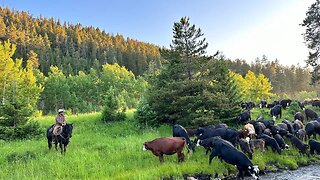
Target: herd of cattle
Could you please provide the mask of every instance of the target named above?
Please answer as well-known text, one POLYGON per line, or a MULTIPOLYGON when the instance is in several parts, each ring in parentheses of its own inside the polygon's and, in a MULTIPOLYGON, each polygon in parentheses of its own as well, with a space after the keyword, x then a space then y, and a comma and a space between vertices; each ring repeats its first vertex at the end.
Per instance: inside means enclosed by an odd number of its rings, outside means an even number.
POLYGON ((308 155, 316 153, 320 155, 320 143, 316 140, 316 134, 320 134, 320 120, 317 113, 310 108, 305 108, 306 105, 320 106, 320 101, 317 100, 298 102, 302 112, 296 112, 292 120, 284 120, 280 123, 275 124, 275 119, 282 116, 282 110, 291 105, 292 101, 289 99, 279 101, 276 101, 270 104, 263 100, 257 107, 253 102, 242 103, 241 106, 244 110, 237 118, 237 123, 242 123, 243 127, 239 130, 229 127, 225 124, 210 125, 205 127, 199 127, 196 129, 187 129, 177 124, 173 126, 173 137, 161 138, 157 138, 152 141, 145 142, 143 149, 152 151, 154 155, 159 157, 160 163, 163 163, 163 154, 170 155, 177 153, 179 162, 184 161, 184 155, 183 150, 186 145, 189 154, 189 149, 195 152, 196 146, 203 146, 206 150, 206 154, 211 151, 209 158, 209 164, 211 164, 212 159, 217 156, 222 161, 236 166, 238 170, 237 177, 243 179, 246 173, 258 180, 259 167, 253 165, 251 161, 254 150, 259 149, 264 151, 270 147, 273 152, 281 154, 286 149, 290 147, 285 141, 290 142, 292 147, 296 149, 302 154, 308 155), (255 120, 251 120, 250 110, 255 107, 266 108, 270 108, 270 115, 274 120, 265 120, 261 115, 255 120), (189 138, 194 136, 195 138, 193 141, 189 138), (308 144, 304 143, 308 140, 308 144))

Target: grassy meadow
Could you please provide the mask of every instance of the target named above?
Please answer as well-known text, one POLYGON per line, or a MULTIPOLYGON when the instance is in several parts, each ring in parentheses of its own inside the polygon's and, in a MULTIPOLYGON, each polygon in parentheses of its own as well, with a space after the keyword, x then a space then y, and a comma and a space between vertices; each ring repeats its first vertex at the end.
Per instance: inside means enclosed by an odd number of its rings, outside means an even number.
MULTIPOLYGON (((105 123, 100 121, 100 113, 85 114, 77 115, 66 115, 68 123, 74 123, 73 135, 69 144, 66 154, 62 155, 54 149, 48 151, 45 133, 46 129, 54 122, 54 116, 47 116, 35 119, 40 123, 43 132, 43 136, 32 140, 12 141, 0 141, 0 179, 160 179, 166 177, 174 177, 177 179, 182 179, 183 174, 193 174, 198 173, 213 174, 217 173, 222 176, 230 171, 236 173, 236 168, 221 161, 215 158, 211 166, 208 162, 208 157, 202 147, 197 147, 196 153, 190 153, 188 158, 182 163, 177 163, 177 155, 165 156, 165 163, 160 165, 158 158, 153 155, 150 150, 146 152, 142 151, 142 146, 143 142, 153 140, 154 138, 172 136, 172 130, 170 126, 162 126, 158 128, 153 128, 144 129, 140 128, 133 118, 133 111, 127 113, 127 120, 123 122, 105 123)), ((320 162, 320 156, 314 155, 309 157, 305 155, 300 155, 297 150, 291 148, 282 153, 282 155, 275 154, 271 150, 263 152, 256 150, 253 156, 253 163, 259 166, 260 169, 274 170, 280 168, 296 169, 301 165, 306 165, 310 162, 320 162)), ((270 110, 262 110, 256 109, 252 111, 253 120, 260 114, 264 114, 266 119, 272 119, 267 115, 270 110)), ((283 119, 293 120, 292 110, 288 109, 284 113, 283 119)))

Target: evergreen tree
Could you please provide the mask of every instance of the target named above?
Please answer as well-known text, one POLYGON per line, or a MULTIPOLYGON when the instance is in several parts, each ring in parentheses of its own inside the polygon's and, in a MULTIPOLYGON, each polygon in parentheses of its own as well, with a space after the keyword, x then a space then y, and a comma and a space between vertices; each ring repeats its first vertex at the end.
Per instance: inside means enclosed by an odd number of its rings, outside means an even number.
POLYGON ((319 37, 320 31, 320 0, 316 0, 308 9, 306 13, 306 17, 301 25, 305 27, 306 29, 305 33, 303 34, 305 41, 306 44, 310 51, 309 52, 308 60, 306 60, 307 65, 309 65, 313 67, 312 78, 312 83, 318 82, 320 79, 320 66, 319 62, 320 54, 320 35, 319 37))
MULTIPOLYGON (((239 98, 233 82, 228 75, 228 70, 224 61, 203 56, 208 45, 205 41, 205 38, 202 39, 203 34, 200 29, 195 28, 195 25, 190 25, 188 18, 184 17, 179 22, 174 23, 172 44, 170 45, 171 49, 161 49, 160 54, 167 62, 163 67, 160 72, 151 77, 149 89, 146 96, 146 102, 143 102, 138 109, 147 109, 151 112, 146 114, 156 115, 157 119, 150 122, 140 121, 145 124, 178 123, 184 125, 194 125, 215 123, 222 122, 230 122, 240 111, 239 106, 240 102, 237 101, 235 97, 239 98)), ((147 119, 143 117, 139 118, 142 114, 139 110, 138 119, 147 119)))

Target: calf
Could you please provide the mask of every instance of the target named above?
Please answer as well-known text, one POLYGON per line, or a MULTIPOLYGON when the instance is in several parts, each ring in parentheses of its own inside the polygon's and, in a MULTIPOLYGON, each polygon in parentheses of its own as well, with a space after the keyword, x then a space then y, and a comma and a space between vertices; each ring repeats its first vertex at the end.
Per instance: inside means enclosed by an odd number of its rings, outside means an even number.
POLYGON ((262 139, 251 139, 249 142, 251 150, 253 151, 255 149, 261 149, 259 150, 264 151, 265 147, 265 141, 262 139))
POLYGON ((268 148, 268 146, 272 148, 273 152, 278 152, 280 155, 282 151, 277 142, 275 139, 265 134, 263 134, 259 137, 265 141, 265 146, 267 150, 268 148))
POLYGON ((253 153, 252 149, 251 149, 249 144, 247 140, 243 139, 240 139, 239 141, 240 147, 243 153, 249 154, 248 155, 250 159, 252 159, 252 155, 253 153))
POLYGON ((270 114, 273 118, 274 121, 279 115, 281 119, 282 115, 281 105, 278 105, 274 106, 272 109, 271 107, 270 114))
POLYGON ((184 137, 186 139, 187 143, 189 149, 192 149, 193 153, 195 150, 195 144, 192 142, 191 141, 188 134, 186 129, 182 126, 177 124, 173 126, 173 137, 184 137))
POLYGON ((308 145, 304 143, 296 137, 291 134, 288 134, 287 136, 290 140, 290 141, 294 147, 296 147, 299 151, 301 153, 306 153, 308 148, 308 145))
POLYGON ((304 116, 303 113, 299 112, 296 112, 294 116, 294 120, 300 120, 303 124, 304 120, 304 116))
MULTIPOLYGON (((145 142, 144 145, 143 149, 144 151, 151 150, 154 155, 159 157, 160 163, 164 163, 163 154, 170 155, 177 153, 178 158, 178 162, 180 162, 184 161, 184 155, 183 151, 184 147, 187 143, 186 144, 186 139, 182 137, 170 137, 168 138, 157 138, 151 141, 145 142)), ((187 153, 189 153, 189 149, 187 145, 186 147, 188 151, 187 153)))
POLYGON ((318 118, 318 114, 314 111, 312 109, 306 108, 305 111, 306 118, 307 122, 310 118, 310 120, 314 120, 314 119, 318 118))
POLYGON ((311 139, 310 141, 309 139, 310 153, 310 154, 314 154, 314 152, 315 150, 317 154, 320 154, 320 143, 318 141, 311 139))
POLYGON ((245 154, 239 151, 234 147, 224 140, 220 138, 214 137, 216 138, 212 138, 210 144, 212 148, 212 151, 209 158, 209 163, 210 165, 214 157, 219 157, 220 159, 225 161, 225 162, 236 166, 238 170, 238 174, 237 177, 243 179, 246 172, 250 173, 255 179, 258 179, 257 175, 259 171, 259 170, 255 165, 254 167, 252 163, 245 154))

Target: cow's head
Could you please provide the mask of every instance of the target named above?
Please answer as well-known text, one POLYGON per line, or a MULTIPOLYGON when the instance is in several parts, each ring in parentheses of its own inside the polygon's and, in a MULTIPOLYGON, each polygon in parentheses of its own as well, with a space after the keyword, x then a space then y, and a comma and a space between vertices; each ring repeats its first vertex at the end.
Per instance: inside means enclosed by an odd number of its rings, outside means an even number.
POLYGON ((145 151, 149 150, 148 142, 145 142, 143 145, 143 151, 145 151))
POLYGON ((259 179, 258 175, 260 170, 259 170, 258 166, 250 166, 249 165, 248 170, 253 178, 255 179, 259 179))

